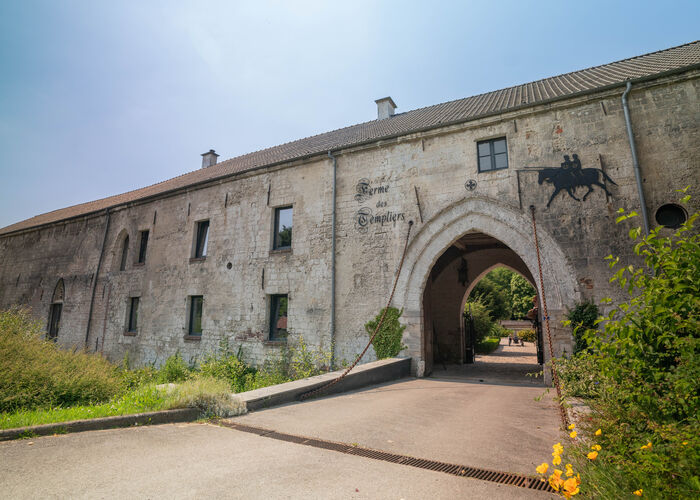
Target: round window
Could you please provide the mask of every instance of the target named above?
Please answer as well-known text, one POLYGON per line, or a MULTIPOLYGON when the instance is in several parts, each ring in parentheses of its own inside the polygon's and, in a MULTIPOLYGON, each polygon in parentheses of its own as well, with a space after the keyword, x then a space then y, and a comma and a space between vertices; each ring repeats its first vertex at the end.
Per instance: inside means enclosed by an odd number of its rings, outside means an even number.
POLYGON ((658 208, 655 218, 658 224, 673 229, 679 228, 687 219, 687 213, 683 207, 675 204, 666 204, 658 208))

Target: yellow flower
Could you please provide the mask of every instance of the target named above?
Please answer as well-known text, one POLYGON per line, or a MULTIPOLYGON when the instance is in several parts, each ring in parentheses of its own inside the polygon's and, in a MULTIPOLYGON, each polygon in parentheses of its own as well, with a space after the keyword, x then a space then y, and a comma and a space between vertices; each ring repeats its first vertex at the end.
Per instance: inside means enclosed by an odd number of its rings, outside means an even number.
POLYGON ((641 497, 643 493, 643 489, 639 489, 633 492, 633 494, 639 497, 641 497))
POLYGON ((580 489, 579 490, 578 484, 575 478, 571 478, 563 481, 563 487, 565 498, 569 498, 579 493, 580 489))
POLYGON ((555 455, 552 461, 553 465, 557 465, 561 464, 561 458, 559 455, 555 455))
POLYGON ((555 469, 554 472, 548 479, 550 485, 555 491, 559 491, 560 486, 564 483, 564 481, 561 477, 562 471, 558 469, 555 469))
POLYGON ((569 434, 572 439, 577 437, 577 432, 575 431, 573 431, 569 434))
POLYGON ((574 474, 573 468, 571 464, 566 464, 566 476, 568 477, 572 477, 574 474))
POLYGON ((589 460, 594 460, 597 458, 598 454, 598 452, 596 451, 591 451, 593 452, 589 452, 587 456, 589 460))
POLYGON ((598 436, 599 436, 603 433, 602 432, 600 428, 599 429, 595 431, 595 435, 598 436))
POLYGON ((603 448, 599 445, 597 444, 594 444, 591 448, 591 449, 597 451, 599 451, 603 448))
POLYGON ((575 427, 575 423, 574 425, 573 423, 569 425, 568 428, 569 430, 573 430, 575 427))
POLYGON ((643 450, 647 450, 652 448, 652 444, 653 443, 649 442, 645 445, 641 446, 642 451, 643 450))
POLYGON ((549 465, 546 463, 542 463, 541 465, 536 468, 536 472, 541 474, 545 474, 547 472, 549 465))
POLYGON ((688 443, 688 441, 683 441, 682 444, 684 446, 686 446, 688 443))
POLYGON ((562 454, 564 450, 564 449, 560 442, 553 445, 553 449, 556 454, 562 454))

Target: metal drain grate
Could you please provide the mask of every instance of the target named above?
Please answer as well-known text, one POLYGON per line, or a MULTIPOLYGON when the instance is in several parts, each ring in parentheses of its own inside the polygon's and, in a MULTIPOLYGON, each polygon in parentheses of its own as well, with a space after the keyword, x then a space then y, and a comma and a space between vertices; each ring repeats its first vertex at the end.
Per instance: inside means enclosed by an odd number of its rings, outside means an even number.
POLYGON ((514 486, 546 492, 555 492, 548 483, 540 479, 519 474, 501 472, 419 458, 387 452, 314 438, 288 434, 257 427, 225 421, 219 421, 218 424, 233 429, 279 440, 347 454, 409 466, 459 476, 514 486))

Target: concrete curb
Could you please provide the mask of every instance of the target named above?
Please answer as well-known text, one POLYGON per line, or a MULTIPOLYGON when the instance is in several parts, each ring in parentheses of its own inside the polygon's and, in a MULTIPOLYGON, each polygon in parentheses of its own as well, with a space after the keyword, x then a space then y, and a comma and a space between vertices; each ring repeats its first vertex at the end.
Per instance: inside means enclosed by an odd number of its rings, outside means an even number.
POLYGON ((14 440, 24 436, 41 436, 97 430, 144 425, 150 425, 194 421, 200 417, 200 411, 195 408, 180 409, 150 412, 145 413, 80 420, 0 430, 0 441, 14 440))
MULTIPOLYGON (((299 396, 304 393, 322 386, 335 379, 345 371, 340 370, 321 375, 255 390, 237 394, 246 404, 248 412, 297 401, 299 396)), ((319 395, 323 396, 345 392, 409 376, 410 370, 411 358, 390 358, 360 365, 356 367, 339 383, 319 395)))

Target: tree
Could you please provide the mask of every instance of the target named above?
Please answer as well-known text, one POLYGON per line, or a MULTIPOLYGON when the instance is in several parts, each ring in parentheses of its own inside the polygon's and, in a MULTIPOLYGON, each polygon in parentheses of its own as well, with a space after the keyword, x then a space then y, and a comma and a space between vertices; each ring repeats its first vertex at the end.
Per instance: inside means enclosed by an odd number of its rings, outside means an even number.
POLYGON ((510 284, 510 295, 512 307, 512 319, 519 319, 524 318, 526 314, 533 306, 532 298, 536 295, 536 291, 532 285, 524 278, 520 274, 512 273, 510 284))

